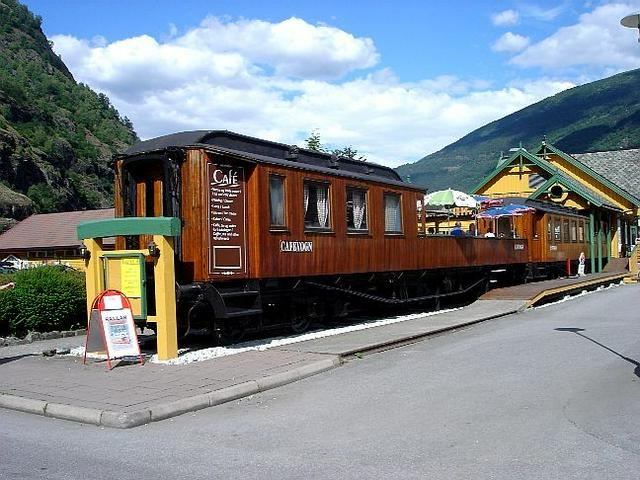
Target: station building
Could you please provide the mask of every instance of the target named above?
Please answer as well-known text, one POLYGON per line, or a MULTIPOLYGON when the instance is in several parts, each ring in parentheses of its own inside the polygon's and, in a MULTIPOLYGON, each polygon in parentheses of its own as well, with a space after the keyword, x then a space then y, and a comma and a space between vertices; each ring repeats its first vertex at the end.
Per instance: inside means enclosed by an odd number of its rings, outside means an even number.
MULTIPOLYGON (((619 150, 576 154, 567 154, 544 140, 532 153, 521 147, 511 150, 507 156, 500 159, 495 169, 480 182, 473 192, 488 197, 517 197, 549 203, 568 208, 588 218, 586 229, 589 238, 591 271, 601 271, 604 263, 610 258, 629 256, 638 236, 638 218, 640 214, 640 184, 636 181, 640 176, 640 149, 619 150)), ((566 235, 561 230, 567 227, 560 222, 556 225, 551 217, 547 229, 547 236, 558 235, 563 239, 566 235)))
MULTIPOLYGON (((84 269, 84 261, 82 255, 81 242, 77 237, 76 228, 81 222, 114 218, 114 208, 105 209, 41 214, 34 214, 19 223, 9 230, 0 235, 0 260, 17 268, 26 268, 41 265, 63 265, 78 269, 84 269)), ((115 246, 115 239, 111 238, 104 241, 104 249, 113 250, 115 246)))

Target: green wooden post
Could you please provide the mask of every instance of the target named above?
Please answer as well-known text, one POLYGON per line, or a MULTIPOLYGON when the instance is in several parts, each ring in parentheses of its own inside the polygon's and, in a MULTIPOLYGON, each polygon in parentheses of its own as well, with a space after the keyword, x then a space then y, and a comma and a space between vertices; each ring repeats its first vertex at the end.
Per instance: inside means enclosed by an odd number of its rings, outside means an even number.
POLYGON ((601 229, 598 231, 597 238, 597 245, 598 269, 598 273, 602 272, 603 265, 602 258, 603 254, 602 249, 602 239, 603 235, 601 229))

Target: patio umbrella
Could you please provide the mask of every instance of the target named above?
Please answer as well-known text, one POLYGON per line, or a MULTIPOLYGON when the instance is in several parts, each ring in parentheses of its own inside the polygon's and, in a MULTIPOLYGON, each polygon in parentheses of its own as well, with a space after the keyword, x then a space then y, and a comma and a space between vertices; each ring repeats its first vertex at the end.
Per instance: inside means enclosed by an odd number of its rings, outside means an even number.
POLYGON ((535 211, 535 209, 521 204, 510 204, 502 206, 490 208, 482 212, 477 214, 477 218, 497 218, 505 216, 514 216, 521 215, 525 213, 535 211))
POLYGON ((433 206, 458 207, 464 207, 477 208, 478 203, 472 196, 462 192, 450 189, 433 192, 425 196, 425 204, 433 206))
POLYGON ((493 198, 481 195, 474 194, 476 195, 472 195, 474 199, 478 202, 480 208, 484 209, 488 209, 488 208, 501 206, 504 204, 504 200, 501 198, 493 198))

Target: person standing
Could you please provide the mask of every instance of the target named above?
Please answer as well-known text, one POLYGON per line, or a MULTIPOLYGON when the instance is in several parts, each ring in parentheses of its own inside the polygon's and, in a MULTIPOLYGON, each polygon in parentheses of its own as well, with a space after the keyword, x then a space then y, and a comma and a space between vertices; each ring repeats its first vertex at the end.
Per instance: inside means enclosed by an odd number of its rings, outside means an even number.
POLYGON ((586 257, 584 253, 585 252, 580 252, 579 258, 578 261, 578 276, 585 276, 585 269, 586 257))

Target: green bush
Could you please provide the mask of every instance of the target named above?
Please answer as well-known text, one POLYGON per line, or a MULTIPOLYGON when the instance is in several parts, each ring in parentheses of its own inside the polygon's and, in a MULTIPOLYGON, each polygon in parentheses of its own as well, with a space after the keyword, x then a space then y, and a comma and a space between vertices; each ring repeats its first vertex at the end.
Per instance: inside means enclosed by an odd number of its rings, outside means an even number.
POLYGON ((80 328, 86 324, 86 295, 84 274, 73 270, 65 270, 55 266, 47 266, 19 271, 9 276, 3 276, 2 282, 11 281, 15 282, 15 288, 11 290, 0 290, 0 335, 25 336, 29 331, 44 332, 80 328))

